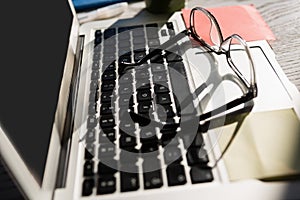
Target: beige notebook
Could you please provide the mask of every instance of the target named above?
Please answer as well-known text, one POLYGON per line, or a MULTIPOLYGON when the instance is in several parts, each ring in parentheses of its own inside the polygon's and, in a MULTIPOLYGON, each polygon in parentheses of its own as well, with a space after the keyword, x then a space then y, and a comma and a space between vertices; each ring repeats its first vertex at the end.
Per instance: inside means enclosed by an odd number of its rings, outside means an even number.
MULTIPOLYGON (((286 109, 284 110, 280 110, 256 113, 251 113, 246 117, 237 133, 236 137, 224 156, 224 161, 229 173, 230 180, 238 180, 251 178, 264 179, 274 179, 290 177, 300 174, 300 122, 293 109, 286 109)), ((232 124, 223 128, 221 137, 219 141, 221 148, 225 146, 228 140, 231 136, 235 128, 236 124, 232 124)))

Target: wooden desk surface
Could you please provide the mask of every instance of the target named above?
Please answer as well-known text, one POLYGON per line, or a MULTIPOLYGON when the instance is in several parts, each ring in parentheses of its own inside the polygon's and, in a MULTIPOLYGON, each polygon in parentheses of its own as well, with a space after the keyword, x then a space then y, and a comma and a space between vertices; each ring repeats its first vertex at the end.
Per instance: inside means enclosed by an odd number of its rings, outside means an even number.
MULTIPOLYGON (((275 35, 277 39, 271 42, 270 43, 276 55, 278 61, 284 71, 291 82, 295 84, 300 92, 300 0, 228 0, 186 0, 187 2, 186 7, 192 8, 196 5, 200 5, 204 7, 224 6, 228 5, 249 4, 254 4, 275 35)), ((145 7, 145 3, 142 1, 139 2, 131 3, 127 12, 126 12, 120 17, 132 17, 139 13, 145 7)), ((142 16, 152 15, 146 11, 142 16)))

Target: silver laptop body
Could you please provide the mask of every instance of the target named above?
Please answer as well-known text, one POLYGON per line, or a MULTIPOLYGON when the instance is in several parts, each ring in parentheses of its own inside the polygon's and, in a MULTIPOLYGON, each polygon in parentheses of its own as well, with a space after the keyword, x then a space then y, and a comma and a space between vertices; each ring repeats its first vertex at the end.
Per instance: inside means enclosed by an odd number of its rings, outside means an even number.
MULTIPOLYGON (((193 184, 190 175, 190 167, 185 156, 184 144, 180 139, 179 144, 183 157, 181 164, 186 175, 186 183, 178 186, 168 186, 168 176, 166 171, 167 165, 162 161, 161 169, 162 185, 158 188, 146 189, 143 178, 142 167, 142 157, 138 160, 137 165, 140 172, 138 176, 139 186, 135 191, 123 192, 121 187, 120 172, 115 172, 115 191, 108 194, 97 194, 98 175, 97 174, 98 153, 99 144, 93 143, 97 146, 94 161, 95 184, 90 195, 83 195, 83 183, 86 178, 84 174, 87 124, 89 123, 88 113, 89 91, 91 81, 93 53, 95 37, 95 33, 98 29, 103 31, 108 28, 130 26, 148 23, 153 23, 153 21, 148 22, 126 19, 118 21, 114 19, 93 22, 81 25, 77 21, 75 11, 70 0, 68 0, 73 14, 72 25, 69 38, 69 42, 55 115, 42 182, 38 182, 34 174, 27 165, 2 127, 0 131, 0 152, 5 162, 24 194, 30 199, 137 199, 198 199, 202 198, 211 199, 239 199, 243 198, 252 199, 256 198, 271 199, 277 199, 284 193, 287 186, 294 188, 299 187, 299 182, 265 182, 255 179, 251 179, 234 182, 230 182, 224 161, 220 161, 217 167, 212 169, 213 180, 203 183, 193 184)), ((272 50, 266 41, 249 42, 257 73, 257 79, 259 92, 257 97, 254 101, 254 106, 251 112, 258 112, 294 108, 299 117, 299 108, 296 104, 299 95, 297 90, 290 82, 284 74, 276 60, 272 50)), ((210 66, 214 63, 221 65, 227 64, 223 57, 211 58, 199 48, 187 48, 182 56, 185 64, 190 90, 193 91, 200 86, 210 74, 209 70, 205 72, 199 70, 199 65, 210 66)), ((205 148, 208 152, 209 162, 213 163, 221 152, 218 146, 218 139, 221 133, 213 129, 204 135, 205 148)), ((181 14, 176 11, 168 21, 173 23, 175 33, 182 31, 185 27, 181 14)), ((168 40, 168 37, 159 36, 161 43, 168 40)), ((290 192, 286 197, 297 197, 296 193, 290 192)), ((163 25, 160 29, 169 30, 163 22, 158 22, 163 25)), ((180 44, 189 41, 187 37, 178 43, 180 44)), ((161 154, 159 158, 164 161, 161 146, 160 149, 161 154)), ((115 123, 118 124, 121 120, 117 117, 115 123)), ((227 99, 226 94, 221 100, 227 99)), ((98 124, 96 130, 100 132, 98 124)))

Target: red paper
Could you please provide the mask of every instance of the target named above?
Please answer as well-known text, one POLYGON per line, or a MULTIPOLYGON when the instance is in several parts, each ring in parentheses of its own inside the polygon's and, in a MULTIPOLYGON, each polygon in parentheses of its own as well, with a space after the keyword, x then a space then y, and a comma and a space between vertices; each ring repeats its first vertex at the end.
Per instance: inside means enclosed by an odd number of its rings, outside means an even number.
MULTIPOLYGON (((238 34, 243 37, 246 41, 267 40, 276 40, 274 35, 255 7, 252 5, 240 5, 238 6, 232 6, 212 8, 207 9, 214 15, 218 22, 220 26, 224 39, 233 34, 238 34)), ((190 9, 182 9, 182 14, 187 28, 189 26, 190 9)), ((204 21, 203 26, 208 26, 207 22, 204 21)), ((209 41, 209 38, 203 38, 204 40, 209 41)))

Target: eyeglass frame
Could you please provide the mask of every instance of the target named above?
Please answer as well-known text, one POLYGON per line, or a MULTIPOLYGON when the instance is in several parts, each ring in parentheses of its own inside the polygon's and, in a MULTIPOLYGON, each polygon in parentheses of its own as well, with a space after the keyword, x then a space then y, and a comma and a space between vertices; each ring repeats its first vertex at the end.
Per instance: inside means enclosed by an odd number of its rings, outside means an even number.
POLYGON ((210 119, 213 115, 217 115, 221 113, 225 110, 229 110, 243 103, 247 102, 251 100, 257 96, 257 87, 255 70, 253 60, 248 46, 246 42, 242 37, 237 34, 234 34, 228 37, 224 41, 221 29, 216 19, 209 11, 204 8, 200 7, 196 7, 191 10, 190 19, 190 27, 182 31, 176 35, 171 38, 167 41, 146 55, 137 62, 131 63, 122 62, 120 67, 124 67, 122 71, 130 69, 135 66, 142 65, 154 56, 158 54, 163 50, 168 48, 175 44, 185 36, 191 36, 195 40, 199 42, 202 46, 218 55, 222 54, 226 55, 227 62, 230 67, 240 79, 246 88, 249 91, 239 98, 236 99, 229 102, 224 105, 217 108, 213 110, 200 115, 199 118, 200 121, 210 119), (217 29, 220 41, 219 49, 214 48, 198 35, 197 35, 194 24, 194 14, 196 11, 200 11, 204 13, 215 25, 217 29), (250 64, 250 84, 238 69, 233 62, 230 54, 231 42, 234 38, 238 40, 244 47, 248 56, 250 64), (229 42, 229 50, 224 50, 223 46, 225 42, 229 42))

